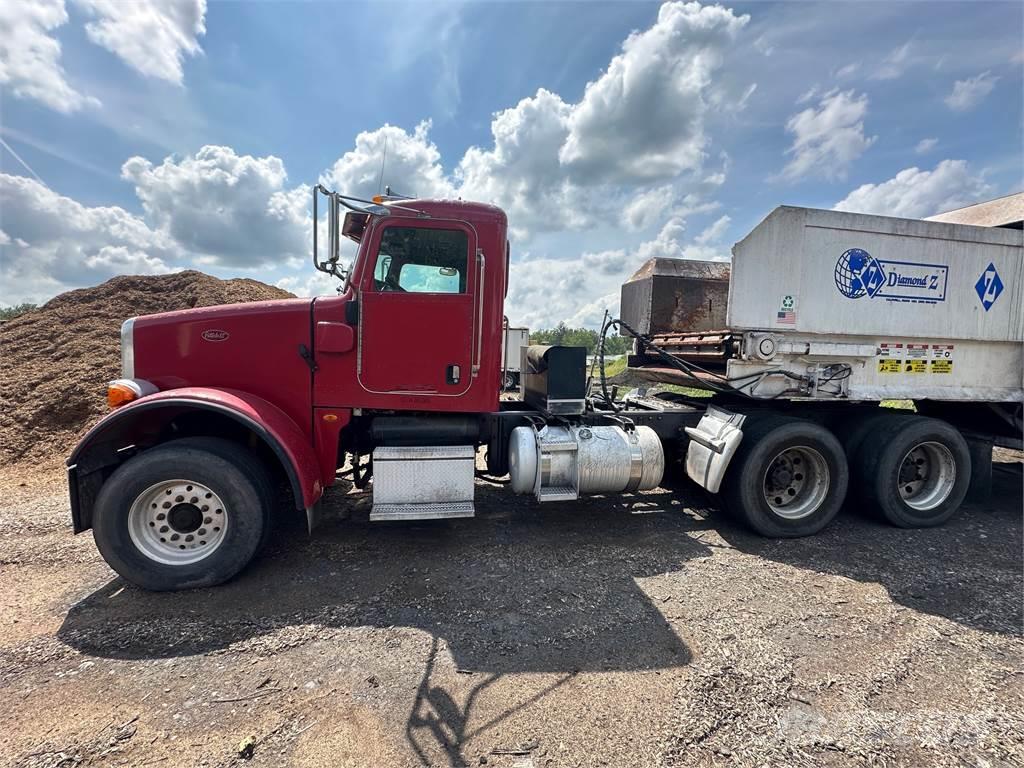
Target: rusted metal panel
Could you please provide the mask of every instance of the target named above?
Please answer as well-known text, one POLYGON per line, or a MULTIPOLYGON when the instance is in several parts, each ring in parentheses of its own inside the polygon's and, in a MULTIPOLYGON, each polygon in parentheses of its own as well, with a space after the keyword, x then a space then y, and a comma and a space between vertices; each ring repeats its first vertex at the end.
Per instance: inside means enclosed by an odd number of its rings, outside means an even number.
POLYGON ((725 327, 728 296, 729 266, 723 263, 681 259, 655 258, 649 260, 622 286, 620 316, 628 324, 639 332, 647 335, 677 332, 711 331, 725 327))

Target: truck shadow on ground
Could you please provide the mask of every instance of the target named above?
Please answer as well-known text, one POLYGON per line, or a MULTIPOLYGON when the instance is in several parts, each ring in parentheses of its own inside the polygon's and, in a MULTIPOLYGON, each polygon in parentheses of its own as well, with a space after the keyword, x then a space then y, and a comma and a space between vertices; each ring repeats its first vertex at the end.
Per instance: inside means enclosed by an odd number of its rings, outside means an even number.
POLYGON ((479 485, 477 520, 379 525, 365 522, 369 499, 334 490, 328 502, 335 512, 352 510, 352 519, 331 522, 311 540, 301 531, 286 531, 239 579, 216 589, 170 594, 145 593, 115 579, 71 608, 57 636, 86 654, 122 659, 152 659, 207 653, 289 627, 413 627, 431 634, 431 645, 405 726, 407 743, 423 765, 435 764, 438 749, 451 765, 467 765, 466 749, 474 737, 568 683, 577 672, 664 669, 687 665, 693 656, 637 579, 680 570, 722 546, 805 570, 882 585, 897 602, 980 630, 1010 634, 1020 632, 1021 553, 1020 472, 997 472, 992 503, 969 505, 944 528, 904 532, 848 510, 825 532, 807 539, 776 541, 760 539, 709 506, 709 496, 685 485, 635 497, 599 498, 541 508, 494 485, 479 485), (550 673, 553 679, 532 697, 511 703, 489 721, 474 724, 474 706, 487 690, 512 673, 550 673), (457 695, 438 666, 446 650, 459 671, 478 673, 468 694, 457 695))
POLYGON ((775 540, 763 539, 738 526, 718 526, 718 531, 729 544, 747 554, 815 572, 884 586, 893 601, 917 611, 943 617, 969 628, 1001 634, 1020 635, 1023 631, 1020 596, 1024 590, 1024 524, 1022 517, 1022 464, 995 464, 991 499, 983 502, 966 502, 952 519, 940 527, 925 529, 900 529, 888 524, 851 501, 827 530, 805 539, 775 540))
MULTIPOLYGON (((412 627, 430 633, 431 645, 405 726, 407 743, 422 765, 434 765, 439 750, 451 766, 468 765, 465 753, 469 740, 564 686, 579 672, 667 669, 689 664, 692 654, 637 582, 638 578, 681 569, 688 560, 709 555, 711 550, 691 535, 709 527, 703 517, 682 511, 682 502, 671 493, 660 491, 629 499, 592 499, 542 510, 496 486, 479 486, 477 519, 381 525, 365 522, 368 498, 356 498, 353 519, 329 524, 310 539, 301 531, 288 532, 236 580, 219 588, 179 593, 145 593, 116 578, 71 608, 57 637, 86 654, 128 660, 163 658, 208 653, 289 627, 412 627), (521 700, 510 700, 486 722, 474 723, 474 709, 481 695, 512 673, 549 673, 552 677, 541 690, 521 700), (470 692, 457 693, 451 682, 451 661, 459 672, 474 673, 470 692)), ((331 505, 351 504, 353 497, 334 492, 331 505)))
POLYGON ((494 485, 479 485, 477 519, 386 524, 366 523, 369 498, 335 489, 328 500, 336 519, 309 539, 302 530, 287 530, 239 578, 218 588, 181 593, 146 593, 116 579, 71 607, 57 636, 88 654, 130 659, 160 658, 204 653, 290 625, 415 627, 445 640, 459 667, 485 672, 561 672, 669 667, 687 663, 690 654, 635 580, 683 568, 687 561, 711 555, 713 545, 702 540, 702 532, 712 530, 740 552, 807 570, 882 585, 896 602, 985 632, 1021 633, 1022 535, 1020 464, 996 470, 992 501, 967 505, 948 524, 935 529, 899 530, 848 507, 828 529, 808 539, 770 540, 758 537, 716 509, 700 490, 686 484, 632 497, 593 498, 542 507, 494 485), (340 511, 352 511, 351 519, 337 520, 340 511))
MULTIPOLYGON (((710 527, 700 515, 682 512, 682 501, 665 490, 618 500, 595 498, 541 510, 529 500, 509 498, 504 488, 480 486, 477 519, 385 524, 364 523, 368 499, 359 497, 351 520, 329 523, 309 539, 303 531, 287 531, 237 579, 218 588, 179 593, 145 593, 117 578, 70 608, 57 637, 90 655, 128 659, 150 659, 206 653, 283 627, 296 625, 414 627, 443 639, 459 668, 488 673, 650 669, 686 665, 691 655, 635 579, 681 568, 690 559, 707 556, 711 550, 690 534, 710 527), (656 508, 663 514, 642 514, 656 508)), ((351 504, 352 496, 335 493, 331 504, 351 504)))

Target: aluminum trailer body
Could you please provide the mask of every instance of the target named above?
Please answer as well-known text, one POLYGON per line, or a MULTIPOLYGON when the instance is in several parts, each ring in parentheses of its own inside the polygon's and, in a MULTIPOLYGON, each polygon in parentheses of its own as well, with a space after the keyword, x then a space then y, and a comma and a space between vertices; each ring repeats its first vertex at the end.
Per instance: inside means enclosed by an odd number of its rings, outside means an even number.
POLYGON ((1021 344, 1024 339, 1024 251, 1021 231, 780 206, 735 247, 727 316, 728 327, 744 334, 744 358, 729 362, 729 377, 746 375, 775 362, 799 369, 829 361, 849 362, 853 368, 843 394, 853 400, 928 399, 1002 402, 1024 400, 1024 373, 1021 344), (761 360, 758 332, 769 333, 780 349, 771 360, 761 360))
MULTIPOLYGON (((868 401, 896 399, 983 402, 1021 402, 1024 398, 1024 281, 1024 234, 1020 230, 971 226, 791 207, 778 207, 733 249, 726 328, 716 333, 683 329, 654 337, 672 350, 722 368, 728 380, 745 381, 744 393, 761 398, 798 397, 868 401), (836 377, 837 365, 849 371, 836 377)), ((678 379, 678 372, 662 371, 666 378, 678 379)))

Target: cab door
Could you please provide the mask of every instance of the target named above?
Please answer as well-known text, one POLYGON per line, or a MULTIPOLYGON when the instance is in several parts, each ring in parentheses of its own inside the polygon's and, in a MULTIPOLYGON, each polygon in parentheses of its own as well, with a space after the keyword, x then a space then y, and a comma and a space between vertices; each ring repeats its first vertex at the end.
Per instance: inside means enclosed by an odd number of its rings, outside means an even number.
POLYGON ((478 282, 483 273, 477 262, 477 240, 475 231, 464 222, 397 218, 382 221, 374 230, 368 252, 370 257, 360 279, 357 366, 357 381, 364 390, 373 394, 416 395, 425 398, 457 397, 466 393, 473 383, 478 345, 481 289, 478 282))

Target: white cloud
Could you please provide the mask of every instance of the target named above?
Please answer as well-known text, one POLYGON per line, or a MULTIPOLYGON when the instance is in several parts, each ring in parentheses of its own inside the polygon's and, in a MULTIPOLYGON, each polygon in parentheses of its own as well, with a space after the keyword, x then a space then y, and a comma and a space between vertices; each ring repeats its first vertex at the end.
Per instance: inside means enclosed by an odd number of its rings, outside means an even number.
MULTIPOLYGON (((675 181, 686 171, 695 190, 723 183, 725 169, 702 178, 706 140, 705 123, 713 72, 721 66, 723 55, 748 20, 718 6, 703 7, 696 3, 665 3, 654 26, 629 36, 605 73, 589 84, 580 102, 572 104, 545 88, 494 115, 491 125, 493 143, 489 148, 470 146, 450 176, 445 173, 438 150, 428 137, 430 122, 421 123, 412 134, 391 125, 358 135, 355 149, 342 156, 325 175, 325 184, 360 197, 378 192, 385 137, 388 145, 384 182, 399 192, 421 196, 460 197, 497 204, 508 213, 514 238, 523 239, 535 232, 583 228, 609 216, 623 216, 628 227, 642 229, 661 217, 676 195, 675 188, 664 183, 635 200, 632 189, 638 182, 675 181)), ((749 87, 730 105, 736 108, 751 91, 749 87)), ((725 97, 717 95, 714 100, 725 108, 725 97)))
POLYGON ((814 99, 819 93, 819 89, 817 85, 813 85, 805 91, 797 98, 796 103, 798 105, 806 103, 814 99))
POLYGON ((791 180, 814 174, 830 179, 845 177, 849 167, 877 138, 865 136, 863 122, 867 113, 868 99, 864 94, 857 96, 853 90, 842 92, 833 90, 823 96, 817 108, 810 107, 792 116, 787 123, 786 130, 794 136, 793 144, 786 153, 794 156, 782 172, 782 177, 791 180))
POLYGON ((999 77, 992 75, 990 71, 986 71, 974 77, 956 81, 951 92, 944 100, 947 106, 954 111, 963 112, 971 110, 983 101, 993 89, 999 77))
POLYGON ((14 304, 26 301, 39 302, 67 289, 100 282, 118 274, 170 272, 170 263, 179 256, 178 246, 165 233, 151 229, 143 220, 119 207, 86 207, 72 199, 59 195, 37 181, 26 177, 0 174, 0 208, 4 213, 4 237, 0 239, 0 283, 3 287, 0 303, 14 304))
POLYGON ((454 187, 446 177, 441 163, 440 152, 429 139, 430 121, 422 121, 410 135, 404 129, 387 124, 373 131, 363 131, 356 137, 354 149, 346 153, 323 175, 322 183, 343 193, 368 199, 390 185, 395 193, 419 197, 449 198, 454 196, 454 187))
POLYGON ((586 86, 584 96, 569 115, 569 133, 559 153, 560 160, 581 177, 619 182, 670 178, 700 166, 706 141, 703 120, 707 107, 705 92, 712 82, 712 74, 721 66, 723 54, 750 19, 719 6, 705 6, 695 3, 666 3, 660 8, 657 22, 648 30, 632 33, 622 45, 622 53, 613 58, 604 74, 586 86))
POLYGON ((191 254, 208 257, 207 263, 246 267, 304 259, 308 256, 307 239, 312 231, 307 212, 309 193, 305 188, 286 189, 287 176, 283 162, 274 156, 260 158, 237 154, 230 147, 205 146, 194 155, 181 158, 168 157, 158 167, 141 157, 132 157, 122 166, 122 178, 132 182, 149 218, 191 254))
POLYGON ((881 80, 890 80, 900 78, 910 63, 911 42, 909 41, 894 50, 884 58, 881 63, 872 76, 872 79, 881 80))
POLYGON ((343 284, 334 277, 322 272, 316 271, 311 272, 307 270, 300 274, 287 276, 276 281, 275 285, 294 294, 299 297, 310 297, 335 295, 343 284))
POLYGON ((514 324, 526 324, 533 328, 552 327, 562 320, 571 327, 598 327, 607 308, 613 317, 618 313, 621 284, 645 262, 652 258, 680 258, 723 261, 729 258, 727 249, 718 244, 730 221, 728 216, 721 217, 709 226, 691 243, 685 243, 686 226, 682 216, 673 214, 655 236, 631 249, 616 249, 599 252, 588 252, 575 259, 538 258, 527 255, 512 264, 509 294, 506 303, 506 313, 514 324))
POLYGON ((126 2, 119 0, 73 0, 96 19, 85 24, 86 33, 91 41, 115 54, 127 64, 142 74, 180 85, 183 80, 182 62, 185 55, 194 56, 202 52, 197 38, 206 33, 205 22, 206 0, 133 0, 126 2))
POLYGON ((775 49, 774 45, 769 44, 764 35, 761 35, 754 40, 754 48, 768 58, 773 54, 775 49))
POLYGON ((704 230, 696 237, 696 242, 704 245, 715 242, 718 242, 728 229, 731 219, 728 215, 723 215, 704 230))
POLYGON ((635 195, 623 210, 623 223, 632 231, 644 230, 663 218, 673 200, 673 190, 669 184, 651 189, 640 194, 635 195))
POLYGON ((861 65, 860 60, 846 65, 838 69, 835 74, 837 79, 843 79, 854 75, 859 69, 861 65))
MULTIPOLYGON (((321 181, 337 190, 369 198, 384 184, 399 193, 430 197, 460 197, 496 203, 508 212, 515 237, 589 227, 646 231, 670 217, 656 236, 632 248, 595 248, 573 259, 519 258, 514 266, 512 307, 521 306, 532 318, 583 321, 598 304, 617 297, 620 283, 644 259, 654 255, 683 256, 712 249, 717 223, 705 230, 704 242, 683 243, 684 217, 718 207, 706 197, 726 180, 729 158, 722 152, 720 167, 708 167, 710 115, 740 110, 754 91, 754 84, 715 78, 749 18, 717 6, 668 1, 650 28, 629 34, 618 53, 573 104, 544 88, 492 117, 492 142, 470 148, 446 170, 426 120, 411 130, 389 125, 358 134, 353 147, 322 173, 321 181)), ((122 178, 132 183, 145 213, 137 217, 121 209, 92 209, 83 230, 21 233, 8 226, 5 249, 26 247, 73 253, 83 283, 111 269, 157 271, 185 264, 236 269, 279 265, 290 269, 268 273, 286 287, 300 294, 331 292, 334 282, 308 273, 310 223, 308 190, 290 187, 283 162, 277 158, 240 155, 230 147, 206 146, 193 154, 156 159, 130 157, 122 167, 122 178), (117 210, 119 218, 108 226, 97 211, 117 210)), ((87 36, 144 74, 180 84, 184 59, 202 53, 199 42, 205 31, 205 2, 122 4, 109 0, 74 0, 87 11, 87 36)), ((57 280, 53 292, 73 284, 57 280)), ((44 32, 68 18, 62 13, 44 32)))
POLYGON ((490 126, 494 141, 492 149, 472 147, 466 152, 457 170, 461 195, 466 198, 497 204, 507 212, 516 235, 523 238, 529 228, 547 229, 578 228, 588 222, 589 199, 560 168, 558 155, 568 133, 568 120, 572 108, 556 94, 540 88, 535 96, 521 100, 517 105, 496 114, 490 126))
POLYGON ((943 160, 931 171, 911 167, 903 170, 887 181, 877 184, 865 184, 852 191, 841 201, 833 207, 837 210, 911 218, 920 218, 967 205, 985 199, 991 195, 992 189, 980 174, 973 174, 964 160, 943 160))
POLYGON ((511 266, 509 292, 506 301, 505 313, 513 324, 539 328, 552 327, 562 320, 571 326, 595 326, 599 324, 605 308, 617 314, 619 287, 630 271, 625 250, 586 254, 577 259, 525 258, 514 262, 511 266))
POLYGON ((238 155, 229 147, 206 146, 193 156, 168 157, 158 166, 140 157, 129 158, 122 167, 122 176, 133 183, 146 215, 142 218, 119 207, 89 207, 54 192, 42 183, 26 177, 0 174, 0 208, 3 212, 4 237, 0 239, 0 280, 4 287, 1 302, 39 301, 66 289, 97 283, 115 274, 159 273, 182 267, 250 269, 269 266, 308 268, 311 231, 308 190, 288 187, 284 165, 278 158, 238 155))
POLYGON ((938 145, 938 138, 925 138, 920 140, 915 147, 915 153, 920 155, 929 153, 938 145))
POLYGON ((15 2, 0 3, 0 83, 10 88, 16 97, 37 101, 52 109, 64 113, 71 113, 87 105, 97 106, 99 102, 80 93, 67 82, 66 74, 60 62, 61 43, 49 33, 67 23, 68 17, 63 0, 19 0, 15 2))

